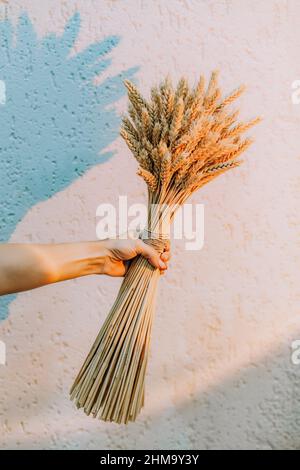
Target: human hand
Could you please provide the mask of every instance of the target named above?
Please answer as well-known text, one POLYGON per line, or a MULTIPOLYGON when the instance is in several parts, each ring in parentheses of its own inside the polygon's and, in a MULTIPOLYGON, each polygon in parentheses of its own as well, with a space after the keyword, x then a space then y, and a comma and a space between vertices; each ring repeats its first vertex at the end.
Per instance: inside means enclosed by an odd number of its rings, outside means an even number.
POLYGON ((170 247, 169 243, 161 255, 151 246, 146 244, 140 239, 135 239, 129 238, 127 239, 108 239, 104 241, 107 252, 102 270, 102 273, 107 275, 116 277, 119 276, 124 276, 129 265, 129 261, 139 255, 142 255, 154 267, 160 269, 162 275, 168 267, 168 263, 170 259, 170 247))
POLYGON ((169 245, 161 255, 152 247, 139 239, 127 239, 109 239, 100 241, 56 244, 0 244, 0 295, 5 295, 32 289, 45 285, 93 274, 106 274, 112 276, 124 276, 129 265, 129 261, 140 254, 162 273, 166 270, 170 256, 170 250, 169 245))

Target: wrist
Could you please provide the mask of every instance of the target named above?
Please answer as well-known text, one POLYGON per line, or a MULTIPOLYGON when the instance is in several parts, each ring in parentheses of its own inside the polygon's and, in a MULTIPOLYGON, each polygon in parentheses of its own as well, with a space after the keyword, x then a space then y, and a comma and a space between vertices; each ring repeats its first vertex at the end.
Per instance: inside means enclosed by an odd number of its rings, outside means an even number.
POLYGON ((109 254, 109 250, 108 245, 106 240, 101 240, 99 241, 87 242, 86 251, 86 255, 84 265, 84 275, 95 274, 104 274, 104 271, 106 260, 109 254))
POLYGON ((52 282, 58 282, 83 276, 95 274, 102 274, 104 270, 105 260, 108 254, 108 250, 106 247, 105 241, 95 241, 91 242, 86 242, 61 244, 53 246, 49 245, 49 257, 52 261, 52 282))

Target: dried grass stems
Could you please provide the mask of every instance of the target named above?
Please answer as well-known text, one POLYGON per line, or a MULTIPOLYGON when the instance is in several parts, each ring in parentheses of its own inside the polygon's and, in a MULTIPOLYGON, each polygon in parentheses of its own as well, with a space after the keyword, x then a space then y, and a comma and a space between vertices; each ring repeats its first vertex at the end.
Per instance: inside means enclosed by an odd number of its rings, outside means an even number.
MULTIPOLYGON (((252 139, 241 137, 245 132, 258 122, 259 118, 243 123, 237 122, 238 112, 232 112, 229 105, 241 95, 245 87, 241 87, 223 99, 218 84, 218 72, 213 72, 207 87, 203 76, 191 90, 185 77, 180 79, 175 90, 168 76, 159 86, 151 88, 151 99, 147 101, 132 82, 125 80, 129 99, 128 116, 123 117, 120 133, 139 164, 138 174, 144 179, 148 187, 149 203, 148 229, 156 238, 147 238, 144 233, 145 240, 162 252, 167 242, 160 228, 162 220, 167 218, 171 220, 177 207, 185 202, 192 193, 216 177, 240 164, 238 157, 251 145, 252 139), (156 210, 150 210, 154 203, 156 210)), ((144 403, 144 386, 154 308, 154 303, 159 273, 143 257, 136 257, 127 272, 116 300, 98 336, 71 389, 71 398, 87 413, 104 420, 125 423, 135 420, 144 403)))

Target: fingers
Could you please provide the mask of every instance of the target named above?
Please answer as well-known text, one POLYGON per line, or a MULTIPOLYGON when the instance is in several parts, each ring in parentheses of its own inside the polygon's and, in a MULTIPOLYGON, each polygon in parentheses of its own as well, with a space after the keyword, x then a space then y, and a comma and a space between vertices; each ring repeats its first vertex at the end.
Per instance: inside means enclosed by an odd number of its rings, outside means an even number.
POLYGON ((161 254, 161 259, 166 263, 170 260, 171 256, 170 251, 166 251, 161 254))
POLYGON ((137 240, 137 249, 136 247, 137 254, 141 255, 150 262, 150 264, 156 268, 161 269, 166 269, 166 265, 164 261, 160 259, 159 253, 152 247, 148 245, 141 240, 137 240))
POLYGON ((170 248, 169 246, 168 249, 167 247, 163 253, 162 253, 160 257, 163 262, 165 263, 166 267, 166 269, 165 270, 161 270, 161 274, 165 274, 166 270, 168 267, 168 263, 171 257, 170 248))
POLYGON ((168 262, 170 259, 170 247, 168 246, 164 252, 160 256, 158 252, 152 247, 148 245, 141 240, 137 240, 137 253, 140 254, 150 262, 150 264, 156 268, 161 269, 159 270, 164 271, 166 270, 168 266, 168 262))

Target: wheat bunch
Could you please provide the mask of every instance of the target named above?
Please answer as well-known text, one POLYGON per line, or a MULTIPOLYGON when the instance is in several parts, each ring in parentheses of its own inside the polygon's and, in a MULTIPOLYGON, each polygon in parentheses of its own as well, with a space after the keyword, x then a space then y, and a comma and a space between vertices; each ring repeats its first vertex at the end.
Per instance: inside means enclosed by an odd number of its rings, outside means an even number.
MULTIPOLYGON (((192 90, 183 76, 174 89, 169 76, 157 86, 152 88, 150 100, 145 99, 134 84, 125 79, 129 101, 128 116, 123 116, 120 133, 139 164, 138 173, 148 185, 149 204, 148 225, 143 234, 144 241, 162 252, 168 242, 166 238, 169 224, 176 210, 195 191, 216 177, 240 164, 238 158, 251 144, 251 139, 241 137, 247 130, 259 121, 258 117, 246 123, 236 123, 238 113, 230 111, 229 105, 240 96, 244 88, 240 87, 227 97, 221 98, 217 72, 213 72, 207 87, 202 76, 192 90)), ((125 423, 135 420, 144 403, 144 384, 154 310, 154 302, 159 274, 143 257, 137 257, 132 263, 126 274, 116 300, 100 332, 71 389, 71 396, 79 408, 83 407, 86 414, 91 414, 104 420, 125 423)))

